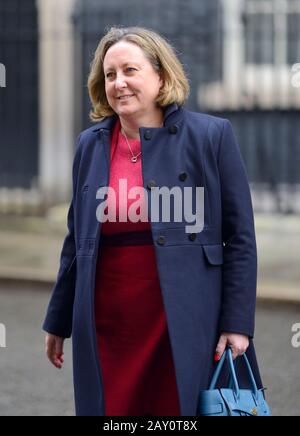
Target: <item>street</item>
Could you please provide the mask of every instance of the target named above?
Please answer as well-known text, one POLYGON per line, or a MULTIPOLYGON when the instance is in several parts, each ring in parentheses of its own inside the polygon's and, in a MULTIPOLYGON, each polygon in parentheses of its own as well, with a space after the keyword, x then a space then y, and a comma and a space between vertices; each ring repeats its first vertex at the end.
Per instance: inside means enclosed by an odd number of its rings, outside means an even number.
MULTIPOLYGON (((0 371, 1 377, 0 400, 0 416, 67 416, 74 415, 70 341, 66 341, 65 348, 65 362, 63 370, 57 370, 48 363, 44 351, 44 334, 40 328, 44 317, 50 294, 50 289, 44 285, 24 284, 3 281, 0 285, 0 323, 6 327, 6 348, 0 348, 0 371)), ((292 326, 300 321, 300 305, 293 305, 273 303, 259 303, 257 312, 256 335, 255 341, 258 358, 266 391, 267 399, 272 409, 273 415, 282 416, 300 416, 300 350, 292 347, 292 326)))

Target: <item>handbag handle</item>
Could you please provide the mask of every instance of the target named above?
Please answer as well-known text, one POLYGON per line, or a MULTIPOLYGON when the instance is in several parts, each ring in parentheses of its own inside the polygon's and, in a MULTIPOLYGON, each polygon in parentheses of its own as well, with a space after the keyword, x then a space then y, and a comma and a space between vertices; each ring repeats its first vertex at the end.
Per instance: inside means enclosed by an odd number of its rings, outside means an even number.
MULTIPOLYGON (((240 390, 233 361, 232 352, 230 348, 227 349, 223 354, 221 359, 216 369, 211 382, 209 389, 211 390, 215 389, 218 380, 226 358, 229 365, 230 374, 233 385, 233 390, 237 398, 241 397, 240 396, 240 390)), ((244 353, 242 357, 246 365, 247 371, 251 382, 252 388, 252 392, 256 400, 258 401, 258 389, 249 361, 245 353, 244 353)))

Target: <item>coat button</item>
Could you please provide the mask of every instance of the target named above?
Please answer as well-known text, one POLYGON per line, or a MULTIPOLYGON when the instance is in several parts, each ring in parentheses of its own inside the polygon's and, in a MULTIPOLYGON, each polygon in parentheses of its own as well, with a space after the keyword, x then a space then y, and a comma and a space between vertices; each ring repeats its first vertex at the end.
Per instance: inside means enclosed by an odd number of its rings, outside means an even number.
POLYGON ((171 125, 173 126, 170 126, 168 130, 170 134, 177 134, 178 130, 178 127, 175 125, 171 125))
POLYGON ((150 190, 155 187, 156 187, 156 182, 154 180, 150 180, 147 185, 147 188, 150 190))
POLYGON ((166 241, 166 238, 163 236, 159 236, 157 240, 157 243, 160 245, 165 245, 166 241))
POLYGON ((187 178, 188 174, 187 176, 187 173, 184 172, 180 174, 179 177, 180 181, 184 182, 187 178))
POLYGON ((150 130, 146 130, 144 134, 144 139, 147 140, 151 140, 152 138, 152 134, 150 130))
POLYGON ((189 240, 193 242, 194 241, 196 240, 197 236, 197 234, 195 233, 193 233, 189 235, 189 240))

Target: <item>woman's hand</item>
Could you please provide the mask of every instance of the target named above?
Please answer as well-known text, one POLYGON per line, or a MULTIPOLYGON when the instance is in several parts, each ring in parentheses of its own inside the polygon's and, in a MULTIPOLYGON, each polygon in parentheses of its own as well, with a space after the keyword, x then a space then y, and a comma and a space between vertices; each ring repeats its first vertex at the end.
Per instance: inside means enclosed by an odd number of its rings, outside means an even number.
POLYGON ((233 359, 244 354, 247 350, 249 346, 249 340, 248 336, 246 336, 239 334, 227 333, 225 332, 221 334, 216 350, 215 361, 219 361, 221 358, 226 348, 226 347, 230 347, 232 351, 233 359))
POLYGON ((45 339, 46 352, 47 356, 50 361, 56 368, 61 369, 64 361, 63 357, 64 353, 63 352, 63 348, 64 338, 63 338, 47 333, 45 339))

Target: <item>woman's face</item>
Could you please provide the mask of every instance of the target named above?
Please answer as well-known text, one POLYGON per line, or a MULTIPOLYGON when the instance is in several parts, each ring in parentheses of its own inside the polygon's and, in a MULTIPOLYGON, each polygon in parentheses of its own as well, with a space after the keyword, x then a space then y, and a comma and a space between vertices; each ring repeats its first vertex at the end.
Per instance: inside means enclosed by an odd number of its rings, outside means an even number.
POLYGON ((119 116, 134 115, 142 115, 156 109, 157 111, 155 100, 163 83, 159 75, 154 69, 141 48, 135 44, 121 41, 111 47, 106 53, 103 64, 105 80, 105 89, 108 102, 111 107, 119 116))

